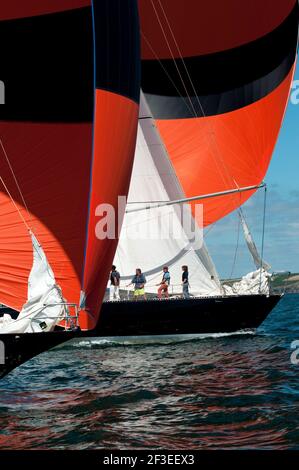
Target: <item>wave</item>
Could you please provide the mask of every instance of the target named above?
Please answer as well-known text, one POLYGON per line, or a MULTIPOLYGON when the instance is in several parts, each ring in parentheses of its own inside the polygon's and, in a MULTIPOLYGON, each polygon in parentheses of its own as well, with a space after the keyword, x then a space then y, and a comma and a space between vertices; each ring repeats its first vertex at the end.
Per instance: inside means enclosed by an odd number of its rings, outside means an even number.
POLYGON ((254 335, 257 331, 254 329, 246 329, 228 333, 217 333, 195 334, 166 335, 144 336, 108 337, 87 337, 83 339, 73 339, 66 344, 58 347, 61 348, 85 348, 89 349, 124 346, 157 345, 177 344, 179 343, 190 342, 208 339, 214 339, 244 335, 254 335))

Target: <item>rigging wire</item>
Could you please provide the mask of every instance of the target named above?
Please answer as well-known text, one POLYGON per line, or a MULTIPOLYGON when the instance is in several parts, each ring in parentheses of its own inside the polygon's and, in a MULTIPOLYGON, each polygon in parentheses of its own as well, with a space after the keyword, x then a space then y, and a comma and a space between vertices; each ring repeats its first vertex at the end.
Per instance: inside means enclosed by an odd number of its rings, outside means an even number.
POLYGON ((0 175, 0 180, 13 204, 21 219, 25 225, 28 231, 31 232, 31 230, 25 219, 16 203, 15 202, 4 181, 2 177, 0 175))
POLYGON ((230 279, 232 279, 236 264, 237 260, 238 252, 239 248, 240 236, 240 220, 238 217, 238 222, 237 239, 235 251, 232 267, 230 277, 230 279))
MULTIPOLYGON (((158 0, 158 3, 162 12, 176 48, 178 52, 187 76, 200 110, 203 117, 206 117, 205 111, 198 95, 187 66, 178 44, 164 8, 160 0, 158 0)), ((198 116, 192 100, 189 95, 188 90, 173 53, 165 32, 157 10, 154 5, 153 0, 150 0, 167 45, 183 86, 194 111, 195 117, 199 117, 198 116)), ((222 164, 222 166, 227 175, 232 181, 236 188, 240 190, 240 186, 231 173, 221 154, 215 135, 215 131, 210 122, 209 124, 210 130, 209 134, 214 144, 215 149, 222 164)), ((239 219, 238 228, 238 232, 237 243, 232 270, 233 274, 236 262, 240 235, 240 221, 239 219)), ((226 183, 217 160, 212 150, 212 155, 217 166, 220 175, 225 185, 226 183)), ((240 203, 242 203, 241 196, 241 192, 239 193, 240 203)), ((167 74, 168 78, 170 78, 168 72, 167 74)), ((263 260, 263 253, 261 258, 263 260)))
POLYGON ((158 22, 160 27, 166 43, 169 50, 176 69, 184 89, 187 97, 189 101, 195 117, 197 117, 197 114, 193 103, 190 96, 184 80, 182 76, 176 60, 173 54, 172 49, 169 42, 165 31, 163 26, 158 12, 154 4, 153 0, 151 0, 151 3, 155 13, 158 22))
MULTIPOLYGON (((208 120, 208 126, 210 130, 209 134, 211 139, 210 141, 214 143, 214 147, 218 155, 218 160, 213 151, 211 153, 223 183, 226 185, 229 180, 232 181, 236 188, 240 189, 239 185, 231 173, 221 154, 215 135, 215 130, 211 123, 208 120), (219 160, 221 161, 224 172, 228 177, 227 181, 224 175, 219 164, 219 160)), ((187 76, 192 88, 203 117, 207 117, 195 87, 180 49, 169 21, 160 0, 157 0, 163 13, 165 20, 170 32, 174 43, 176 47, 185 70, 187 76)), ((157 10, 152 0, 151 3, 167 45, 178 74, 193 110, 195 118, 199 117, 194 106, 183 77, 180 71, 165 32, 157 10)), ((153 48, 143 34, 142 34, 148 45, 160 64, 163 70, 181 97, 182 96, 169 74, 158 57, 153 48)), ((227 204, 224 206, 228 208, 231 198, 227 198, 227 204)), ((242 203, 241 192, 240 193, 240 204, 242 203)), ((184 97, 184 101, 189 109, 184 97)))
MULTIPOLYGON (((207 117, 202 104, 197 93, 196 89, 189 72, 183 56, 177 42, 164 8, 160 0, 157 0, 163 13, 165 20, 170 32, 178 52, 186 73, 194 94, 196 100, 198 104, 203 117, 207 117)), ((238 188, 237 182, 230 172, 228 167, 224 161, 221 154, 217 141, 215 137, 215 131, 211 123, 208 121, 208 126, 210 130, 209 134, 211 136, 217 153, 220 158, 223 168, 229 178, 236 186, 238 188)), ((221 177, 224 183, 226 183, 223 175, 219 168, 217 159, 215 159, 214 152, 211 153, 217 166, 221 177)), ((151 0, 154 9, 157 17, 164 36, 165 38, 165 35, 162 24, 157 15, 158 15, 156 10, 153 4, 153 0, 151 0)), ((175 59, 167 40, 166 40, 169 49, 171 53, 172 57, 177 69, 178 69, 175 59)), ((199 117, 198 116, 194 107, 195 113, 195 117, 199 117)), ((189 101, 193 103, 188 93, 189 101)), ((186 85, 184 87, 188 94, 186 85)), ((180 73, 180 77, 183 82, 183 79, 180 73)))
MULTIPOLYGON (((7 163, 8 165, 14 180, 17 188, 22 200, 24 206, 27 212, 30 221, 31 219, 31 215, 30 213, 23 194, 12 166, 11 164, 3 143, 1 136, 0 139, 0 144, 7 163)), ((31 229, 21 212, 21 211, 14 200, 9 190, 2 177, 0 175, 0 179, 5 189, 20 217, 29 232, 31 231, 31 229)))
POLYGON ((187 98, 183 96, 173 80, 172 79, 166 68, 164 67, 163 63, 159 58, 149 41, 146 37, 142 31, 141 30, 141 35, 147 44, 147 45, 153 54, 155 58, 163 70, 167 77, 170 81, 173 86, 180 97, 184 102, 187 108, 192 115, 192 109, 190 108, 186 99, 187 98))
POLYGON ((265 232, 266 217, 267 199, 267 188, 265 185, 264 195, 263 214, 262 233, 261 255, 260 275, 260 285, 259 290, 261 294, 262 275, 263 263, 264 252, 265 232))
MULTIPOLYGON (((1 136, 0 138, 0 145, 12 175, 18 191, 20 195, 25 209, 28 215, 28 218, 30 222, 30 225, 28 224, 21 211, 4 181, 1 175, 0 180, 8 195, 18 214, 20 218, 24 224, 30 235, 36 232, 32 230, 32 217, 20 186, 12 165, 9 158, 5 148, 1 136)), ((62 271, 66 261, 64 260, 58 273, 58 277, 62 271)), ((38 240, 37 240, 39 247, 42 248, 38 240)), ((40 254, 38 251, 38 256, 42 259, 40 254)), ((49 273, 49 268, 47 264, 47 269, 49 273)), ((76 215, 74 210, 74 217, 76 215)))
POLYGON ((10 170, 14 179, 15 183, 20 195, 25 208, 28 214, 29 218, 31 218, 31 216, 28 207, 21 189, 14 171, 4 146, 3 143, 1 136, 0 139, 0 144, 10 170))

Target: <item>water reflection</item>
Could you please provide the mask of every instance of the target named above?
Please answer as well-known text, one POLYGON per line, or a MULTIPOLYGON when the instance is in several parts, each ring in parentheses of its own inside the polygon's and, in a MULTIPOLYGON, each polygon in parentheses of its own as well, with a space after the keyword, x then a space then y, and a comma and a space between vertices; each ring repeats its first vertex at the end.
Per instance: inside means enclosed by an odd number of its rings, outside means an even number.
POLYGON ((288 345, 299 330, 296 315, 297 298, 293 305, 292 314, 282 315, 283 310, 290 310, 290 305, 281 305, 264 329, 256 336, 239 336, 197 340, 183 343, 138 345, 131 346, 71 345, 43 354, 14 372, 1 383, 0 412, 1 420, 0 449, 68 448, 73 449, 96 448, 160 448, 177 449, 242 448, 275 449, 298 448, 299 436, 299 420, 297 411, 299 383, 298 370, 290 364, 288 345))

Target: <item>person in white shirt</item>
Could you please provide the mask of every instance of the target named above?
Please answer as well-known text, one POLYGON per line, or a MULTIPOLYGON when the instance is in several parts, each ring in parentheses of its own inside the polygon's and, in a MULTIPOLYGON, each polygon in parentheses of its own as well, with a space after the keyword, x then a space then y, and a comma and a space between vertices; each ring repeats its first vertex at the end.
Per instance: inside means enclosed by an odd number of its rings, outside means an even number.
POLYGON ((110 301, 116 300, 120 300, 119 290, 120 280, 120 273, 116 270, 116 266, 112 265, 112 268, 110 274, 110 301))

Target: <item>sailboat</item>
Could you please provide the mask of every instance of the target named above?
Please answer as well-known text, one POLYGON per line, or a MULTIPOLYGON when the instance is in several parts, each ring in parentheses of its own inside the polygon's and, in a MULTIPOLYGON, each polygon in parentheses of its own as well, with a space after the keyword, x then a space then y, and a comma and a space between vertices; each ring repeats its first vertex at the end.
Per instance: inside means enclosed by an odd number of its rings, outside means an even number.
POLYGON ((243 214, 239 214, 247 244, 256 266, 256 271, 245 276, 242 280, 231 285, 222 284, 212 259, 200 234, 200 229, 193 216, 189 205, 176 202, 185 200, 184 194, 149 110, 144 95, 141 94, 139 120, 135 156, 126 212, 115 257, 113 262, 121 273, 120 289, 122 297, 120 301, 107 301, 103 303, 100 318, 96 329, 99 336, 135 336, 191 334, 227 333, 257 328, 280 299, 280 295, 270 293, 269 274, 270 265, 261 259, 243 214), (141 266, 147 281, 145 288, 147 300, 134 301, 127 287, 137 266, 141 266), (164 265, 169 267, 171 274, 170 299, 158 300, 157 291, 164 265), (182 295, 181 274, 182 265, 188 265, 191 299, 184 299, 182 295), (151 197, 161 201, 150 204, 151 197), (194 228, 189 233, 183 227, 194 228), (171 222, 172 234, 167 233, 171 222), (157 235, 150 238, 151 234, 157 235))
POLYGON ((213 3, 195 0, 190 0, 187 8, 182 8, 181 2, 175 0, 139 1, 142 37, 142 92, 136 151, 127 208, 122 231, 137 232, 130 238, 121 235, 114 262, 121 274, 123 291, 139 266, 147 278, 146 291, 149 295, 146 302, 129 302, 125 293, 120 301, 103 303, 97 330, 101 336, 206 333, 230 332, 258 327, 281 298, 270 293, 269 266, 258 252, 242 211, 239 212, 247 246, 256 266, 256 271, 249 273, 233 285, 222 285, 204 242, 196 248, 183 229, 178 239, 170 236, 163 239, 163 228, 171 216, 176 228, 182 228, 180 218, 183 211, 199 230, 216 222, 241 206, 261 187, 268 168, 284 115, 294 71, 298 30, 298 5, 295 0, 275 2, 270 13, 266 4, 256 1, 244 3, 231 0, 213 3), (164 265, 169 267, 173 283, 170 287, 172 300, 158 301, 154 297, 164 265), (181 299, 181 265, 189 265, 192 299, 181 299), (138 236, 138 233, 149 233, 151 228, 160 235, 157 240, 138 236), (195 211, 198 201, 203 204, 203 219, 199 221, 195 211))
POLYGON ((0 9, 1 78, 5 84, 6 102, 0 109, 0 301, 4 305, 0 325, 0 377, 37 354, 77 336, 84 335, 96 328, 106 284, 106 277, 116 249, 117 239, 98 240, 94 228, 97 222, 96 208, 103 202, 117 207, 118 194, 127 195, 134 155, 138 117, 140 85, 140 39, 137 2, 133 0, 56 0, 25 3, 21 1, 2 2, 0 9))

